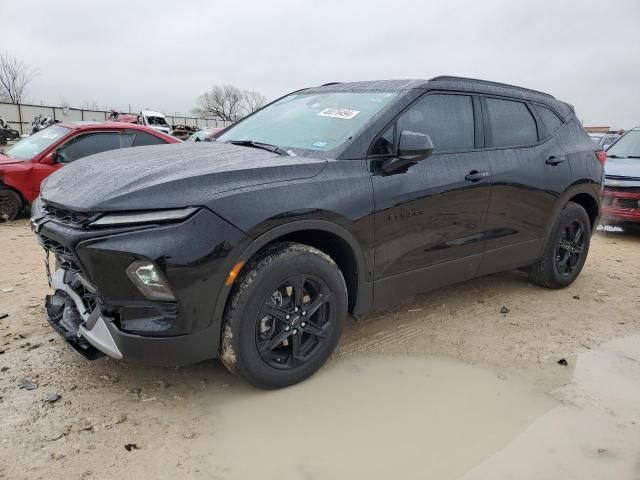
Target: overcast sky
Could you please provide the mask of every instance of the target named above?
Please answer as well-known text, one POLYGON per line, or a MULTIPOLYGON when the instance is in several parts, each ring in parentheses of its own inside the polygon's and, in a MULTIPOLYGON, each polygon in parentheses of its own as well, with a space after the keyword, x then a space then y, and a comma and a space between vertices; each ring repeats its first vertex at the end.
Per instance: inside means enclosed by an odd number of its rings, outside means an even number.
POLYGON ((602 124, 624 129, 640 124, 640 0, 592 1, 525 1, 501 0, 433 1, 377 0, 161 1, 0 1, 0 49, 5 49, 40 71, 27 93, 30 101, 59 104, 65 98, 73 105, 96 101, 102 107, 159 109, 168 114, 190 112, 197 96, 215 84, 229 83, 244 89, 258 90, 271 99, 298 88, 334 81, 400 78, 427 78, 443 74, 469 76, 540 89, 574 105, 584 124, 602 124))

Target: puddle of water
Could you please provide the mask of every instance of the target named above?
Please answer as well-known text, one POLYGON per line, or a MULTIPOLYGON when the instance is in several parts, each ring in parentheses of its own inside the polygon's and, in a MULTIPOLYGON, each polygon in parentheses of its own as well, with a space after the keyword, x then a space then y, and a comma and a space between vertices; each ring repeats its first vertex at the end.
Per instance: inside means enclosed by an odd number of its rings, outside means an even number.
POLYGON ((506 445, 537 417, 557 404, 548 396, 535 392, 531 386, 511 380, 501 380, 493 372, 451 361, 426 357, 365 357, 341 360, 325 368, 309 381, 285 390, 264 392, 235 387, 212 405, 206 424, 200 426, 201 434, 192 445, 191 454, 201 458, 206 466, 201 471, 228 479, 343 479, 436 478, 440 480, 456 478, 506 445))
POLYGON ((507 447, 464 476, 464 480, 490 480, 510 478, 521 480, 554 478, 640 480, 640 337, 628 337, 610 342, 597 349, 579 356, 572 382, 552 394, 562 403, 536 420, 526 431, 507 447))

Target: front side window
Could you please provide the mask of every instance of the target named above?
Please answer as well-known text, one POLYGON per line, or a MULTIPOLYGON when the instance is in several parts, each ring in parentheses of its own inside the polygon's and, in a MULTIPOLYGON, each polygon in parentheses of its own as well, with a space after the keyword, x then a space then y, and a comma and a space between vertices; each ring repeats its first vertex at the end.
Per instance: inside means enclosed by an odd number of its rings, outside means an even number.
POLYGON ((507 100, 492 98, 486 98, 487 115, 489 126, 489 146, 494 147, 513 147, 533 144, 538 141, 537 128, 534 118, 525 103, 516 101, 507 100))
POLYGON ((474 148, 475 133, 472 97, 465 95, 434 94, 425 96, 401 115, 398 120, 396 132, 398 136, 403 131, 409 131, 428 134, 433 142, 434 152, 465 150, 470 150, 474 148))
POLYGON ((249 117, 227 128, 222 135, 216 138, 216 142, 251 141, 275 145, 286 151, 301 155, 325 158, 345 146, 380 112, 397 97, 398 92, 363 92, 351 91, 349 92, 302 92, 289 95, 255 113, 249 117))
POLYGON ((56 125, 52 125, 31 135, 5 150, 5 155, 20 160, 29 160, 35 157, 70 133, 70 129, 56 125))
POLYGON ((98 153, 120 148, 120 134, 117 132, 106 132, 102 133, 94 133, 86 134, 75 137, 58 149, 57 163, 70 163, 81 158, 98 153))

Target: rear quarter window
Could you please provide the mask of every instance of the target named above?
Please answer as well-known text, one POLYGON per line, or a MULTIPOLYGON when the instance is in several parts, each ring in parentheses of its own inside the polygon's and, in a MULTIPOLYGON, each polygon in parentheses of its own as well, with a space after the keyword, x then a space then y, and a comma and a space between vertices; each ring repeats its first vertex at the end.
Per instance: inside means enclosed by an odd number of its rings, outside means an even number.
POLYGON ((557 130, 564 124, 557 114, 550 109, 541 105, 533 104, 532 107, 536 112, 543 124, 546 130, 547 135, 545 137, 552 134, 557 130))
POLYGON ((514 147, 528 145, 537 143, 538 139, 537 126, 534 118, 525 103, 516 101, 493 98, 485 98, 489 129, 488 134, 490 147, 514 147))
POLYGON ((132 147, 140 146, 155 145, 166 144, 167 142, 153 135, 143 132, 136 132, 134 141, 132 147))

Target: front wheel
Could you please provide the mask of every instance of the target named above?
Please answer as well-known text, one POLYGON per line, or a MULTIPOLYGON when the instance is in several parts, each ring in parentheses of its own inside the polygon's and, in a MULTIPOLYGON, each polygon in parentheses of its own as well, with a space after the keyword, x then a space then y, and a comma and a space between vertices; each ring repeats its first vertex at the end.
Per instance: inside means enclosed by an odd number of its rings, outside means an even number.
POLYGON ((578 204, 569 202, 558 214, 544 250, 543 256, 529 269, 529 275, 532 282, 547 288, 563 288, 572 283, 580 273, 586 260, 590 244, 591 226, 589 218, 584 208, 578 204))
POLYGON ((12 221, 18 216, 22 209, 22 202, 20 196, 15 192, 8 189, 0 189, 0 222, 12 221))
POLYGON ((226 308, 220 352, 220 358, 227 368, 256 387, 268 389, 282 388, 303 381, 314 373, 328 360, 338 343, 347 313, 347 291, 342 273, 333 260, 318 249, 302 244, 283 242, 272 245, 250 263, 238 281, 226 308))

